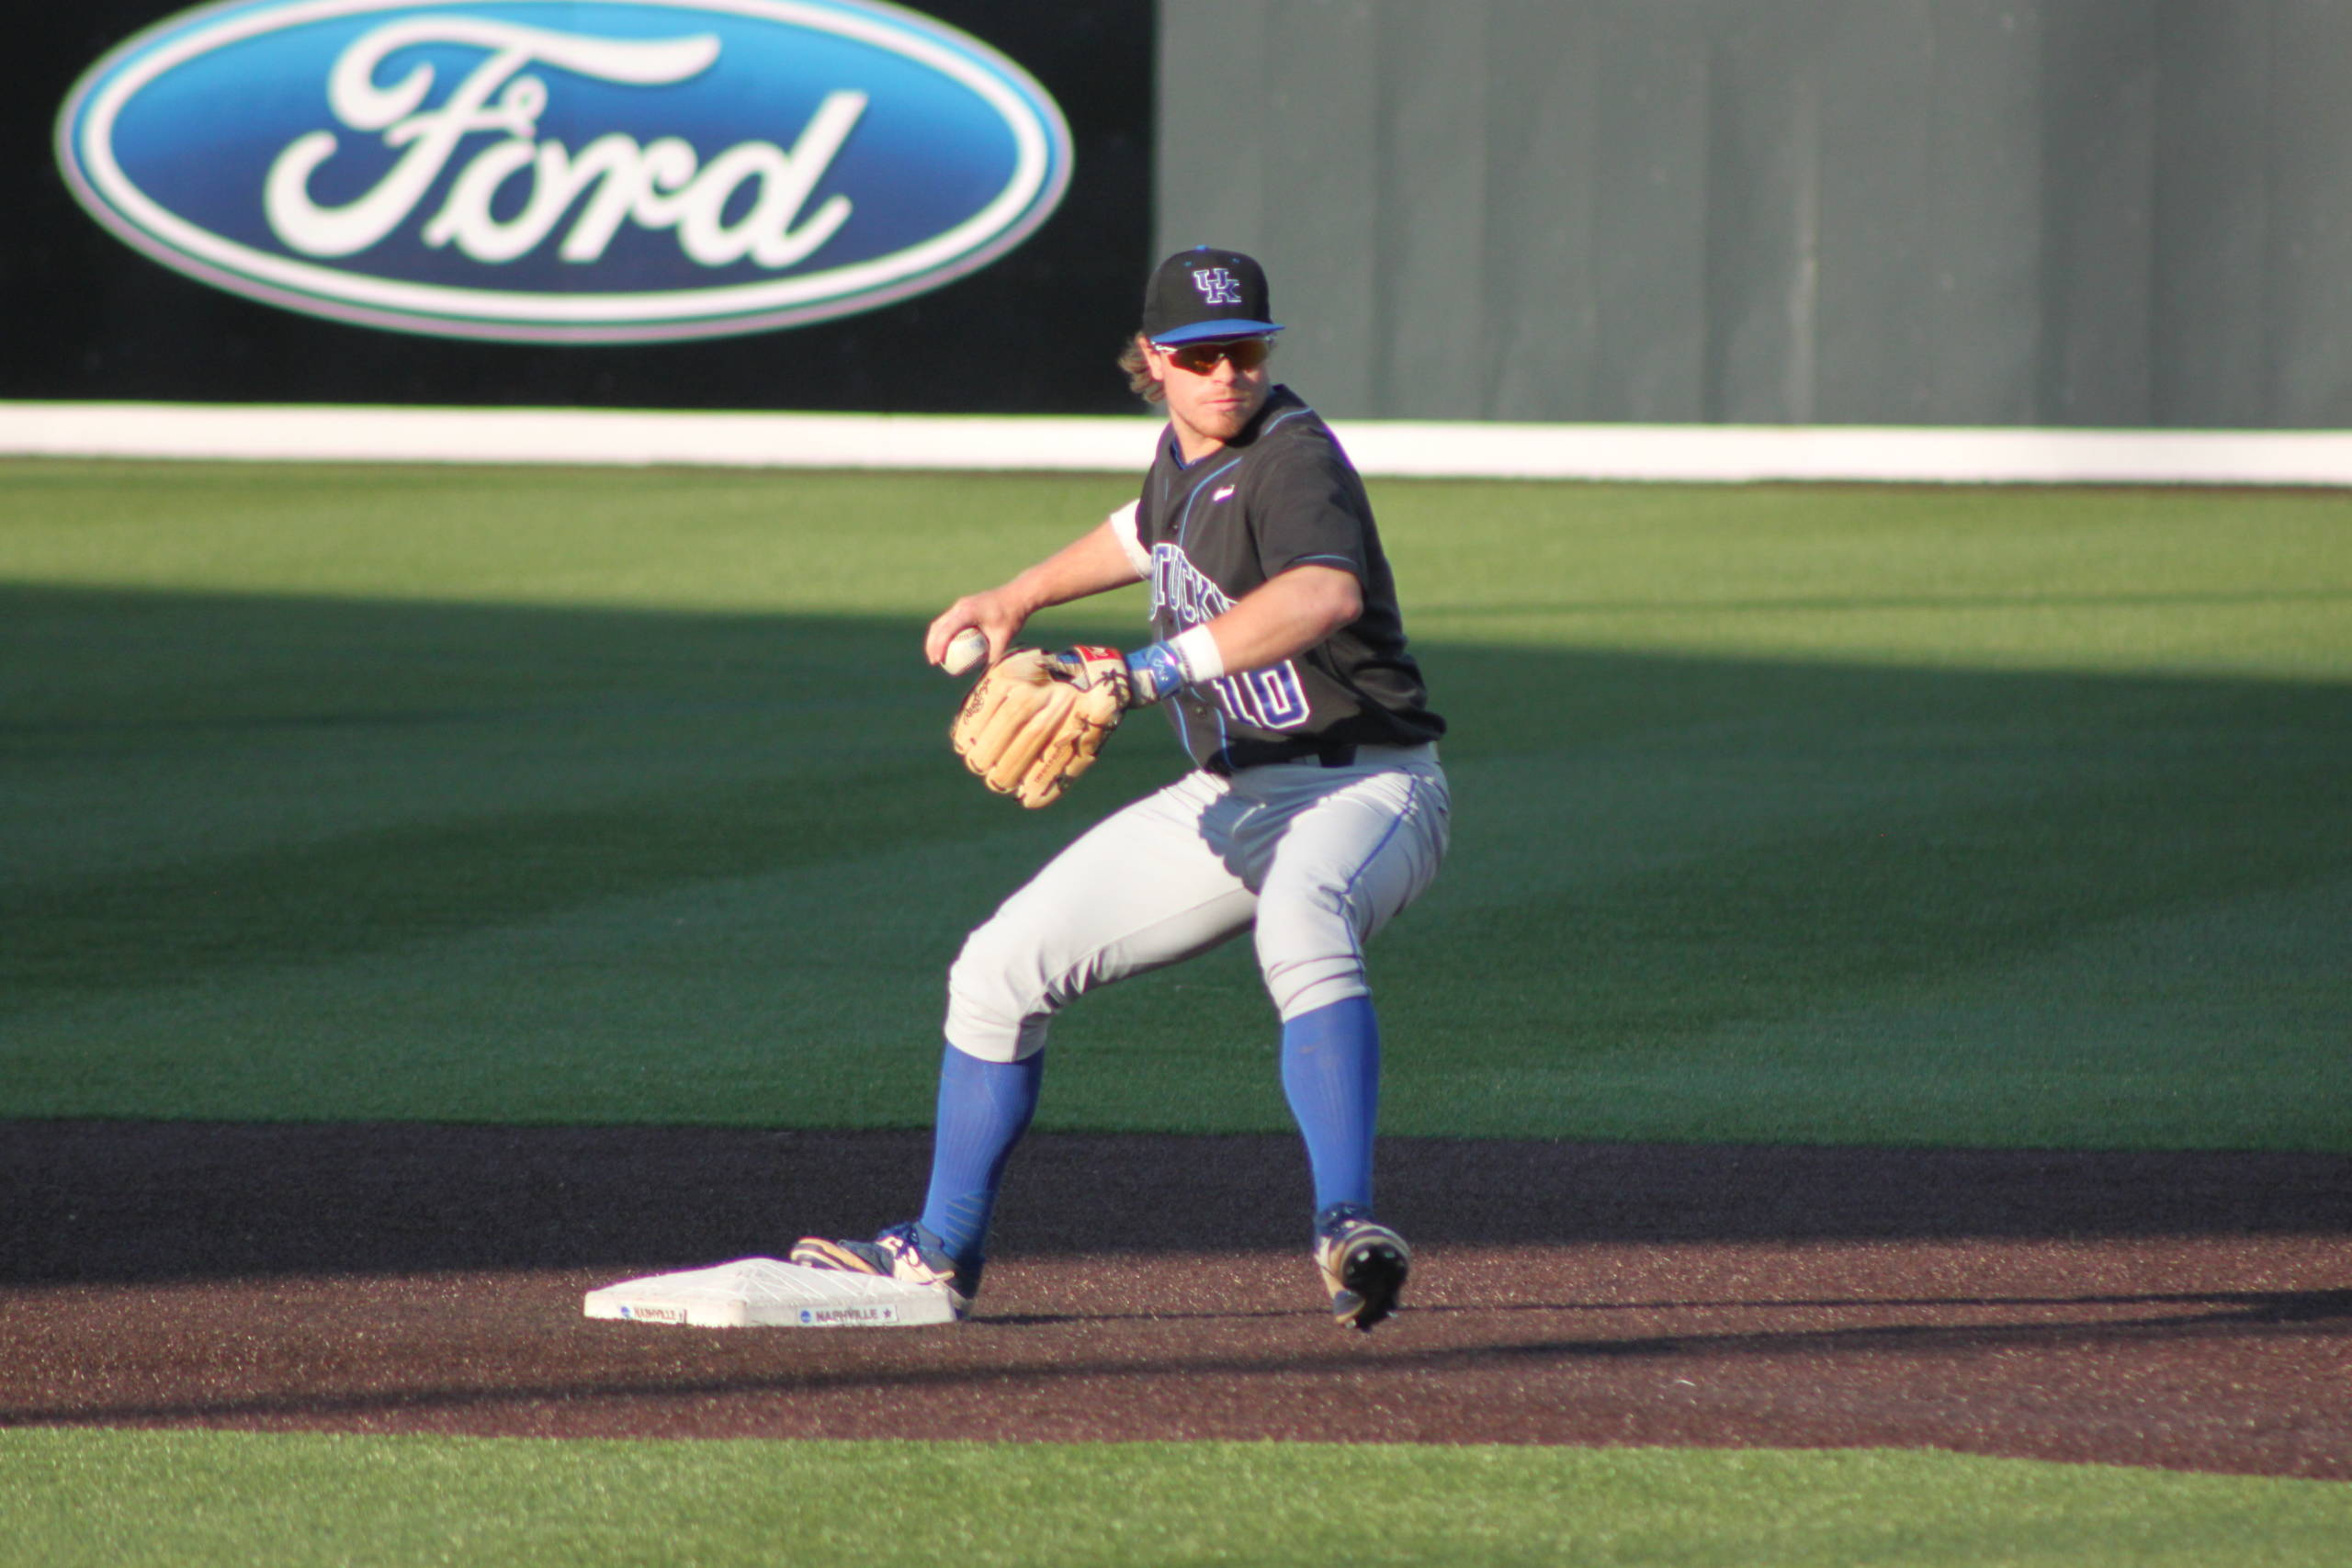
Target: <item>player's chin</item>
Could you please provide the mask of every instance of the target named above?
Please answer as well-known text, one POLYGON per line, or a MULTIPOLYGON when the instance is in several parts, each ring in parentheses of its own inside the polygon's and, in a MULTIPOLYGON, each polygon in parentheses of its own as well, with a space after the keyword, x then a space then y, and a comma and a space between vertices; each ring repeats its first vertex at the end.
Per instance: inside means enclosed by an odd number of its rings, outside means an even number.
POLYGON ((1203 411, 1203 423, 1209 433, 1222 439, 1231 439, 1246 428, 1258 411, 1261 400, 1243 399, 1213 402, 1203 411))

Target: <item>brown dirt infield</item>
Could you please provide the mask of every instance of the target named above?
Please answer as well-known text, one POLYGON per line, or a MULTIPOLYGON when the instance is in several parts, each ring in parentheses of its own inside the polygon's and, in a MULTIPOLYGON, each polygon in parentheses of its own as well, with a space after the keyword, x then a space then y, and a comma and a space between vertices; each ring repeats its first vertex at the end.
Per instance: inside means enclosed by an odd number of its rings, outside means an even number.
POLYGON ((1383 1210, 1418 1246, 1408 1312, 1367 1337, 1332 1325, 1305 1258, 1303 1161, 1290 1138, 1034 1135, 1015 1161, 979 1316, 961 1326, 896 1331, 692 1330, 585 1321, 580 1292, 626 1277, 784 1251, 801 1230, 862 1234, 911 1208, 928 1159, 925 1136, 707 1130, 0 1122, 0 1424, 541 1435, 1115 1440, 1176 1438, 1917 1448, 2253 1473, 2352 1479, 2352 1160, 2344 1156, 1686 1147, 1385 1140, 1383 1210))

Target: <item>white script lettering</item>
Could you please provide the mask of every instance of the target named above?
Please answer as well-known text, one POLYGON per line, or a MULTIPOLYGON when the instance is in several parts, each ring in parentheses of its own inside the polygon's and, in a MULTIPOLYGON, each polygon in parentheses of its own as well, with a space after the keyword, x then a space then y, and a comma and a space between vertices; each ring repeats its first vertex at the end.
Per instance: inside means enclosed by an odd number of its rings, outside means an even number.
POLYGON ((585 195, 586 199, 557 253, 567 263, 597 261, 625 221, 650 230, 673 229, 685 255, 707 267, 748 260, 771 270, 800 261, 829 241, 849 216, 852 203, 837 193, 803 218, 802 209, 864 111, 867 96, 846 89, 827 95, 789 151, 762 141, 745 141, 703 164, 684 139, 663 136, 644 146, 619 132, 599 136, 576 152, 537 134, 549 95, 540 77, 522 73, 536 63, 613 83, 656 86, 688 80, 715 63, 721 45, 710 35, 644 42, 586 37, 467 17, 431 17, 394 22, 370 31, 347 47, 329 74, 328 107, 347 130, 376 134, 401 157, 371 189, 344 205, 322 206, 311 197, 311 178, 340 146, 334 131, 309 132, 283 148, 266 177, 263 209, 273 230, 288 247, 313 256, 348 256, 379 243, 417 209, 469 135, 504 133, 462 166, 422 237, 485 263, 511 262, 537 247, 585 195), (434 66, 419 62, 391 85, 378 85, 376 71, 394 51, 422 44, 459 44, 489 51, 435 109, 423 107, 435 81, 434 66), (528 193, 513 217, 497 218, 492 205, 507 180, 526 177, 528 193))

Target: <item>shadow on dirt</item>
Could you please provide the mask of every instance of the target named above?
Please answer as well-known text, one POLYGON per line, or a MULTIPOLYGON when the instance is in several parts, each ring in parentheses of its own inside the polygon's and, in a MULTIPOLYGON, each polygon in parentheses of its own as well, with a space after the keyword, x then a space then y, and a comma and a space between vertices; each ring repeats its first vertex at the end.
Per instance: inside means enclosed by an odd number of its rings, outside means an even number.
MULTIPOLYGON (((21 1122, 0 1124, 0 1281, 14 1285, 456 1269, 593 1267, 645 1271, 786 1250, 803 1231, 862 1235, 914 1210, 928 1165, 928 1134, 659 1128, 505 1128, 387 1123, 346 1125, 21 1122)), ((1384 1212, 1419 1243, 1464 1246, 2341 1234, 2352 1230, 2352 1159, 2326 1155, 1722 1147, 1392 1139, 1383 1143, 1384 1212)), ((1307 1196, 1303 1157, 1288 1137, 1035 1134, 1018 1154, 1000 1212, 997 1256, 1295 1250, 1307 1196)))

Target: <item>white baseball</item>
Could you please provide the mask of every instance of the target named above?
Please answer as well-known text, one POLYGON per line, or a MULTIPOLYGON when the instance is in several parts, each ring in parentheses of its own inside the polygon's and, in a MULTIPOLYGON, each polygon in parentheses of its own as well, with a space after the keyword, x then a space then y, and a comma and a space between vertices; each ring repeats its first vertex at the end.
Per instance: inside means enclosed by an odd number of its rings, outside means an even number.
POLYGON ((941 667, 951 676, 959 676, 971 671, 985 660, 989 650, 989 642, 986 634, 977 627, 966 627, 951 640, 941 660, 941 667))

